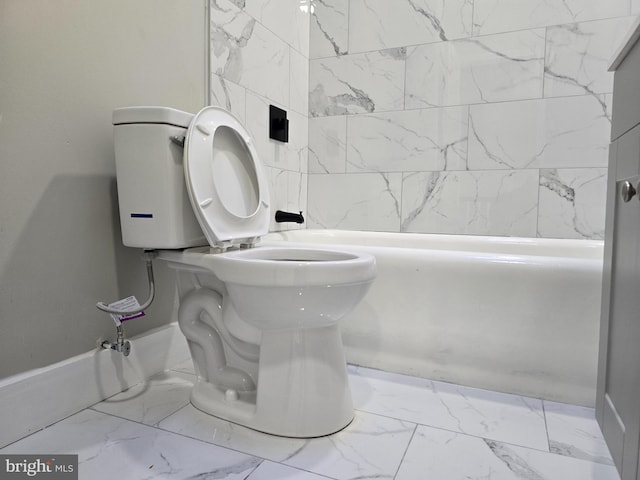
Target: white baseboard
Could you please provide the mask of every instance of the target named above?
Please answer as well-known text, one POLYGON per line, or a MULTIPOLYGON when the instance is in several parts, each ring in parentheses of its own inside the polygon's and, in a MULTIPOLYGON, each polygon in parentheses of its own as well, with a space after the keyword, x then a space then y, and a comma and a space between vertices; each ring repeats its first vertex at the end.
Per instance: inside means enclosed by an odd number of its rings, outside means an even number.
POLYGON ((186 341, 175 322, 131 339, 131 354, 127 357, 110 350, 96 350, 41 368, 19 374, 0 380, 0 411, 4 412, 2 426, 0 430, 0 448, 124 390, 189 358, 189 353, 186 341))

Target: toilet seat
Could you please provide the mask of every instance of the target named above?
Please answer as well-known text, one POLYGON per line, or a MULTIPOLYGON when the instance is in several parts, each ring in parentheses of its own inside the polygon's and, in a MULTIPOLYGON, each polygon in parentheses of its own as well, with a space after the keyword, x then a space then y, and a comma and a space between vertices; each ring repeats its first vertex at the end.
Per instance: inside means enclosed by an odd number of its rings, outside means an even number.
POLYGON ((184 173, 188 194, 196 217, 210 245, 216 247, 226 247, 242 244, 253 244, 261 236, 268 232, 270 215, 267 181, 251 137, 242 124, 229 112, 220 107, 204 107, 193 119, 186 134, 184 152, 184 173))

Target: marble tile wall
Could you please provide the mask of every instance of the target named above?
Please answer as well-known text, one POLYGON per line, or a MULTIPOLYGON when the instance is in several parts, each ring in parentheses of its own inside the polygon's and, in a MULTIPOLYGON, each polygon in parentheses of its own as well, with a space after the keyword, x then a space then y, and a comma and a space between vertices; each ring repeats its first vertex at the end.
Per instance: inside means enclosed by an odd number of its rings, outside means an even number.
MULTIPOLYGON (((310 17, 308 0, 210 0, 210 104, 225 107, 241 120, 254 138, 256 147, 269 175, 272 210, 298 211, 307 209, 308 119, 309 35, 310 17), (281 143, 268 138, 268 112, 270 103, 286 110, 289 121, 289 143, 281 143)), ((271 231, 284 228, 272 220, 271 231)), ((286 224, 285 229, 298 228, 296 224, 286 224)))
POLYGON ((313 2, 309 30, 309 118, 308 203, 310 227, 370 230, 563 238, 603 239, 607 157, 610 130, 612 77, 607 71, 608 61, 640 9, 640 0, 393 0, 326 0, 313 2))

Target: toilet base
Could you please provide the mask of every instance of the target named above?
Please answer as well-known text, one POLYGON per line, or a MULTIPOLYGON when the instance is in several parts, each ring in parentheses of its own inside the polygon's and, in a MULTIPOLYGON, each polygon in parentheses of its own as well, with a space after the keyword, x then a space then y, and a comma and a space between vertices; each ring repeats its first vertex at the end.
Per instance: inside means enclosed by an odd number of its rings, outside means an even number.
POLYGON ((342 341, 338 324, 317 328, 282 331, 263 331, 260 349, 258 386, 256 392, 236 392, 222 389, 199 378, 192 392, 191 401, 195 407, 214 416, 263 432, 281 436, 303 438, 317 437, 334 433, 346 427, 353 420, 354 410, 349 387, 342 341))

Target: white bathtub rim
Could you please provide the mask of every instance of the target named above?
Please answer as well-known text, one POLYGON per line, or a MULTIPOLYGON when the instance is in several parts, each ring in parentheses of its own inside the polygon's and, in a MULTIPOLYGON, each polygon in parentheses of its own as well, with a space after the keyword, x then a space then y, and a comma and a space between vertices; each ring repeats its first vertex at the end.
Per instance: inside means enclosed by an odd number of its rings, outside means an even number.
MULTIPOLYGON (((589 271, 602 270, 603 254, 602 242, 596 241, 584 241, 595 242, 590 245, 583 245, 579 244, 573 256, 553 255, 545 255, 537 251, 534 243, 527 244, 531 251, 523 254, 479 251, 479 248, 462 250, 454 249, 432 248, 426 240, 423 247, 395 246, 389 241, 389 245, 373 245, 367 242, 359 243, 343 243, 338 235, 326 237, 313 233, 309 237, 298 235, 302 230, 294 230, 264 237, 260 245, 267 246, 286 246, 292 248, 307 248, 311 245, 316 248, 352 252, 364 252, 373 254, 385 252, 390 255, 404 257, 419 254, 428 254, 431 262, 484 262, 508 264, 525 264, 541 268, 568 268, 589 271), (336 243, 315 242, 318 238, 325 239, 330 238, 334 239, 336 243), (294 235, 282 235, 290 232, 294 235), (581 257, 580 253, 586 254, 581 257)), ((390 234, 397 240, 405 234, 390 234)), ((354 235, 348 240, 353 241, 361 237, 354 235)), ((477 237, 478 242, 491 237, 477 237)), ((371 236, 364 236, 363 239, 371 239, 371 236)), ((371 232, 354 232, 357 234, 371 232)), ((393 239, 386 236, 387 241, 393 239)), ((420 235, 432 235, 430 234, 416 234, 420 235)))
POLYGON ((506 237, 471 235, 432 234, 361 231, 319 229, 298 229, 279 232, 273 232, 263 237, 259 245, 278 244, 285 242, 289 244, 322 245, 325 249, 330 246, 411 249, 464 252, 486 254, 513 255, 527 257, 531 256, 557 258, 602 259, 604 242, 600 240, 532 238, 522 237, 506 237), (518 254, 509 252, 515 249, 519 250, 518 254))

